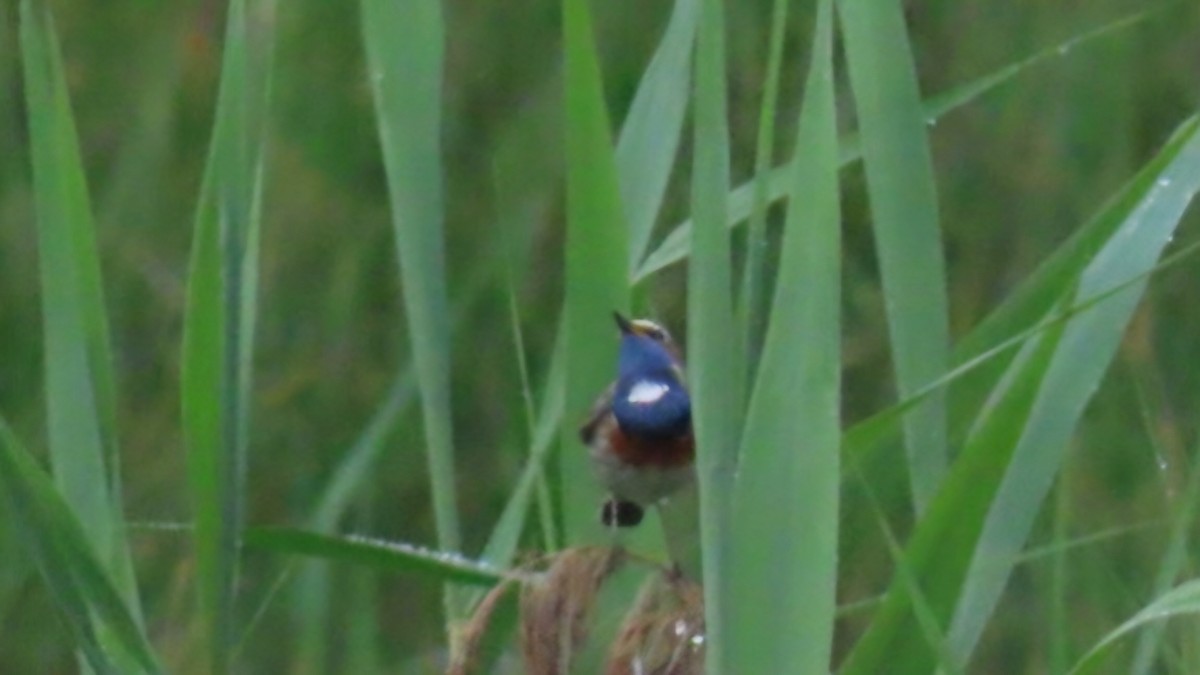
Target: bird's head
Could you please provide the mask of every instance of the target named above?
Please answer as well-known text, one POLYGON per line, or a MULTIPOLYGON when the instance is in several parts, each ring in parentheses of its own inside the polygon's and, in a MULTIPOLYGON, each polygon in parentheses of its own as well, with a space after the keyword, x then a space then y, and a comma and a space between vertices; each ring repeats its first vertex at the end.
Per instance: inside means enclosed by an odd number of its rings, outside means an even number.
POLYGON ((682 371, 678 350, 667 330, 655 322, 644 319, 629 319, 614 311, 614 317, 621 334, 618 364, 619 377, 659 375, 668 375, 682 381, 682 371))
POLYGON ((649 437, 669 437, 685 432, 690 425, 690 398, 685 387, 682 367, 675 347, 667 331, 657 324, 647 320, 630 320, 619 314, 614 314, 618 326, 622 334, 618 362, 619 373, 613 401, 613 411, 625 431, 649 437))

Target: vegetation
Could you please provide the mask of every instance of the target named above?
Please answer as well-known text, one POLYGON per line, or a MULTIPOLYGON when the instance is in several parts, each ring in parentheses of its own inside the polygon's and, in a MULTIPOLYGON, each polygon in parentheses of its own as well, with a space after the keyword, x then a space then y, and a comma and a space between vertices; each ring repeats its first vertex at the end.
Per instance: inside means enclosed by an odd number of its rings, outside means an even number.
POLYGON ((1191 4, 1104 2, 1045 8, 994 2, 610 3, 296 2, 109 3, 102 11, 74 3, 20 0, 0 12, 0 126, 0 671, 190 672, 1049 673, 1200 671, 1199 594, 1191 553, 1200 484, 1194 411, 1200 408, 1193 198, 1200 187, 1199 9, 1191 4), (613 310, 656 317, 685 343, 698 443, 697 490, 675 497, 632 532, 606 532, 597 519, 600 500, 576 427, 614 372, 613 310))

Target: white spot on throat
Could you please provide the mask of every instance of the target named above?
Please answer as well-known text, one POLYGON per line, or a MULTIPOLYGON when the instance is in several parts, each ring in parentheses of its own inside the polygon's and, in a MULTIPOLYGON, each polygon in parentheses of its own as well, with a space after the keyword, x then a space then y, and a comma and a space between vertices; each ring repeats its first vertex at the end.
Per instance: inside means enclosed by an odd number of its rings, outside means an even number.
POLYGON ((660 382, 641 380, 634 384, 627 397, 627 401, 632 404, 641 405, 646 405, 655 403, 662 399, 665 394, 670 390, 669 386, 660 382))

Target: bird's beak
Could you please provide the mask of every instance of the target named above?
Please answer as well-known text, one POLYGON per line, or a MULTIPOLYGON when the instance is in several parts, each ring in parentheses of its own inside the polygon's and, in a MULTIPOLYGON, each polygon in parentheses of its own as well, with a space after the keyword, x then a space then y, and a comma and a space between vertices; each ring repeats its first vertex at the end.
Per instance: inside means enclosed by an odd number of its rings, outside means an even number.
POLYGON ((634 328, 629 319, 628 319, 618 312, 614 311, 613 314, 615 321, 622 334, 628 335, 634 333, 634 328))

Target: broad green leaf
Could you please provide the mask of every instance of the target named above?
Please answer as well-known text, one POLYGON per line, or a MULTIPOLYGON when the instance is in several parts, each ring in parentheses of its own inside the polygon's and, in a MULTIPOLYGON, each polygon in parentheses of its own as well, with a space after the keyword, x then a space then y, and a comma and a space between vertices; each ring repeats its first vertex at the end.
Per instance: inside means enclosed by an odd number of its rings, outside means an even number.
POLYGON ((139 601, 123 525, 114 378, 102 284, 89 196, 59 50, 50 12, 42 2, 27 0, 21 3, 21 38, 38 229, 44 342, 48 438, 56 484, 82 523, 98 559, 107 567, 136 621, 141 624, 139 601))
MULTIPOLYGON (((1076 48, 1103 37, 1107 37, 1136 25, 1152 15, 1149 11, 1141 11, 1066 40, 979 78, 927 99, 923 107, 925 119, 929 125, 934 125, 944 116, 972 102, 1011 81, 1031 68, 1062 58, 1067 54, 1076 52, 1076 48)), ((646 258, 633 276, 635 282, 640 282, 656 272, 687 258, 691 252, 692 220, 686 220, 674 228, 646 258)), ((754 208, 754 193, 757 177, 729 192, 727 223, 731 229, 750 218, 754 208)), ((767 179, 768 197, 771 202, 785 198, 790 190, 791 163, 772 169, 767 179)), ((848 165, 862 158, 858 135, 851 135, 841 139, 841 167, 848 165)))
POLYGON ((182 366, 182 419, 195 521, 194 535, 200 603, 208 646, 209 668, 214 672, 228 672, 237 634, 236 592, 245 502, 245 471, 248 443, 262 179, 262 145, 270 83, 270 68, 273 39, 272 2, 248 4, 234 0, 229 10, 218 102, 209 154, 196 213, 185 309, 182 366))
MULTIPOLYGON (((1143 279, 1069 322, 1013 454, 1013 458, 991 506, 958 602, 950 634, 951 647, 965 661, 972 653, 1010 575, 1013 559, 1024 543, 1057 472, 1076 424, 1107 368, 1147 284, 1143 279)), ((1081 301, 1124 282, 1141 277, 1156 264, 1200 185, 1200 134, 1194 133, 1142 197, 1133 211, 1098 252, 1081 275, 1075 301, 1081 301)))
POLYGON ((676 157, 688 101, 691 60, 699 0, 676 0, 666 31, 640 82, 621 130, 615 157, 624 212, 629 234, 629 269, 634 269, 643 257, 666 192, 667 185, 676 157))
POLYGON ((735 581, 729 566, 733 544, 733 489, 744 400, 741 386, 743 379, 732 305, 732 277, 729 242, 726 232, 726 196, 730 180, 723 2, 719 0, 703 0, 696 47, 694 147, 692 178, 692 207, 696 223, 693 257, 688 272, 688 372, 692 401, 692 419, 697 448, 696 468, 699 488, 701 547, 705 601, 707 672, 736 672, 738 652, 730 637, 735 581))
POLYGON ((161 672, 150 647, 130 608, 122 598, 89 541, 82 523, 45 474, 17 440, 4 421, 0 419, 0 491, 15 522, 19 524, 19 539, 39 570, 77 646, 83 654, 88 665, 98 673, 154 673, 161 672))
POLYGON ((565 328, 566 388, 560 467, 565 539, 567 543, 608 541, 597 516, 602 496, 578 437, 577 427, 614 375, 617 335, 611 312, 627 310, 631 301, 628 285, 628 235, 623 216, 608 115, 604 101, 601 74, 586 0, 563 0, 563 39, 565 54, 565 93, 567 180, 567 221, 564 323, 565 328))
POLYGON ((841 246, 831 0, 819 3, 811 60, 796 144, 804 150, 796 164, 777 283, 759 370, 750 399, 734 496, 734 527, 730 569, 732 593, 729 599, 725 672, 827 673, 831 656, 836 585, 840 472, 841 300, 841 246), (787 626, 787 640, 771 627, 787 626))
POLYGON ((300 529, 264 527, 246 529, 244 542, 248 548, 370 566, 378 569, 428 574, 448 582, 458 582, 475 585, 490 586, 503 579, 504 571, 483 562, 477 562, 454 553, 434 550, 399 542, 392 542, 356 536, 334 536, 300 529))
MULTIPOLYGON (((948 301, 932 162, 926 135, 926 116, 921 107, 912 53, 899 0, 877 2, 842 1, 838 4, 850 79, 861 136, 876 247, 879 262, 897 386, 902 399, 944 373, 949 361, 948 301)), ((904 437, 911 489, 917 513, 923 512, 945 473, 947 458, 945 396, 936 393, 907 415, 904 421, 904 437)))
MULTIPOLYGON (((440 147, 444 38, 442 8, 438 0, 418 0, 400 3, 383 0, 363 0, 361 7, 363 34, 387 181, 402 288, 420 396, 438 544, 443 551, 460 551, 462 546, 456 496, 450 386, 450 320, 447 306, 443 233, 444 210, 443 169, 440 147)), ((461 609, 447 590, 446 603, 448 619, 457 620, 461 609)))
POLYGON ((1161 595, 1094 645, 1082 659, 1069 671, 1070 675, 1080 675, 1097 671, 1104 662, 1103 656, 1111 645, 1132 632, 1154 626, 1161 622, 1175 617, 1200 613, 1200 580, 1194 579, 1182 584, 1161 595))

